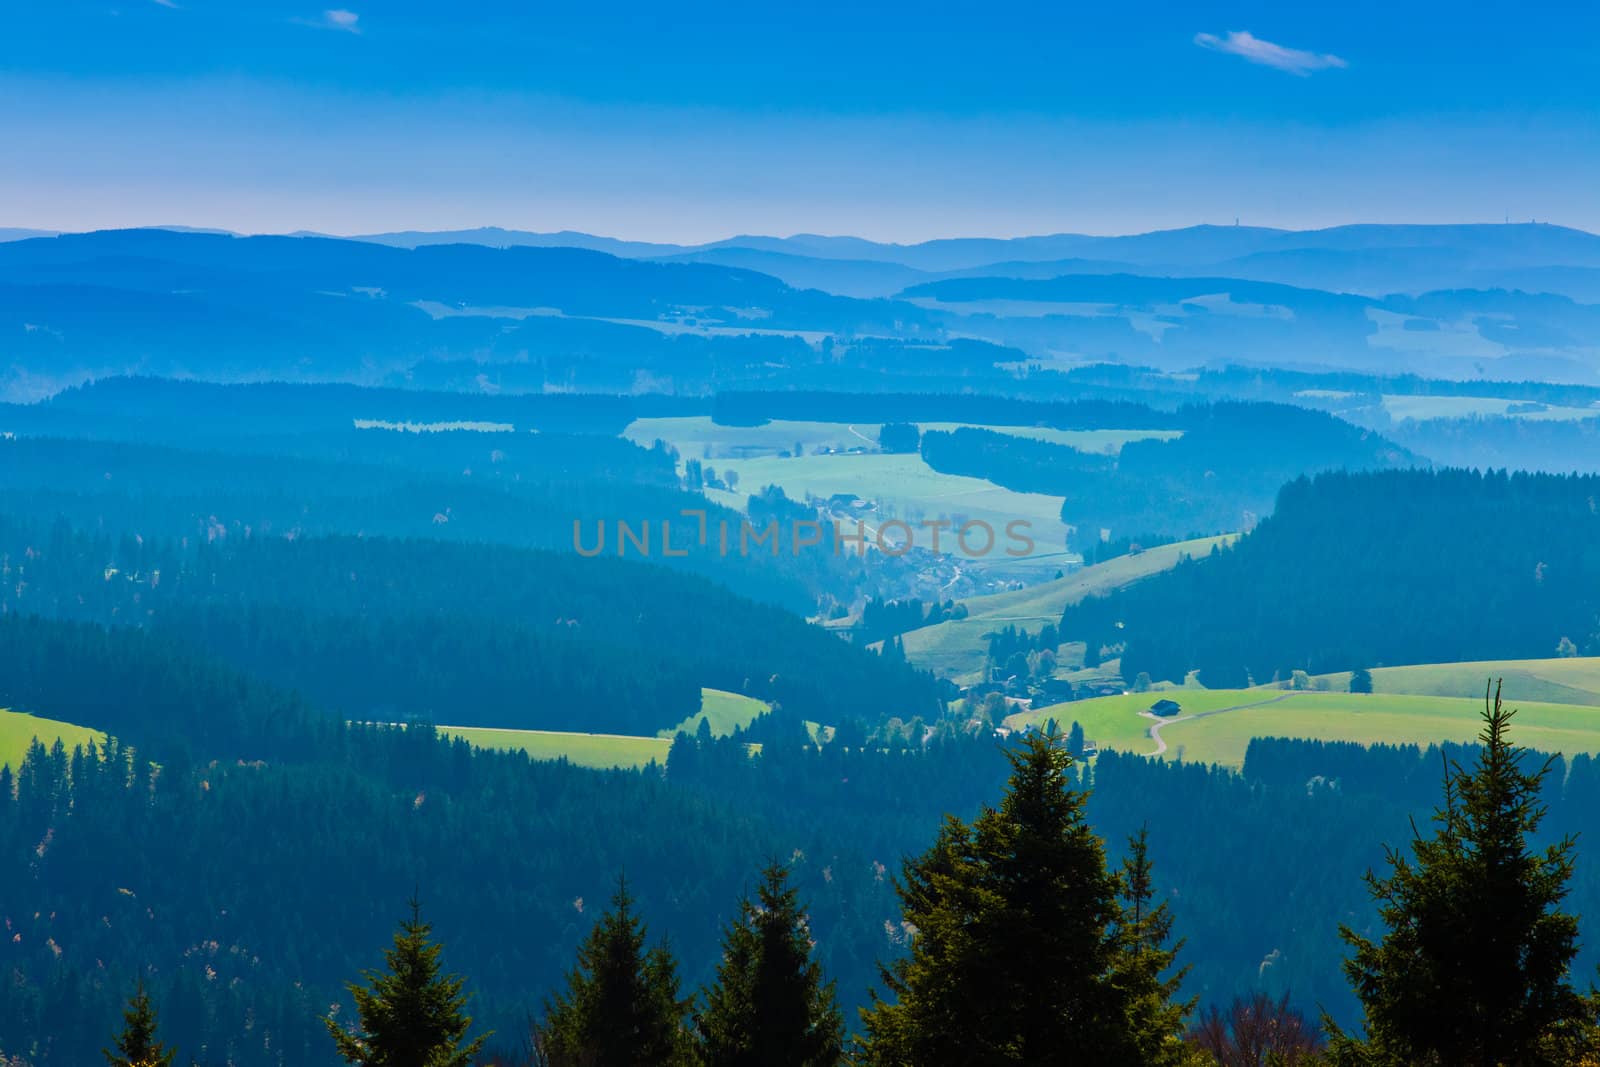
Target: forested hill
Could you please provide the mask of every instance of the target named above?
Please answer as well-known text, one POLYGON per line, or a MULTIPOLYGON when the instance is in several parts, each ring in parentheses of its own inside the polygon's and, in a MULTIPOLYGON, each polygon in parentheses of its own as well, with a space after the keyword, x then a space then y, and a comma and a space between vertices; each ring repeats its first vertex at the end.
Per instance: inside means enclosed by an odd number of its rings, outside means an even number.
POLYGON ((724 689, 778 702, 792 716, 820 721, 938 714, 938 694, 931 677, 838 638, 782 608, 747 600, 708 580, 641 561, 473 544, 374 538, 247 538, 213 545, 93 536, 0 521, 0 553, 7 559, 8 581, 0 597, 0 611, 141 627, 196 644, 352 718, 415 718, 464 725, 654 734, 697 710, 701 686, 724 689))
MULTIPOLYGON (((22 1048, 36 1067, 84 1067, 108 1041, 126 993, 140 977, 161 1006, 163 1036, 200 1064, 331 1067, 336 1060, 320 1017, 349 997, 340 984, 380 961, 391 921, 416 891, 447 944, 446 966, 469 976, 473 1016, 514 1046, 522 1023, 555 990, 619 872, 624 870, 655 935, 670 935, 689 994, 722 959, 716 935, 761 862, 780 856, 809 907, 813 950, 847 1009, 861 1003, 906 944, 891 873, 899 856, 927 847, 946 812, 969 817, 996 797, 1007 766, 996 737, 943 730, 926 746, 892 730, 815 745, 778 735, 752 757, 736 739, 675 742, 666 770, 605 774, 442 742, 429 730, 346 727, 279 690, 141 633, 7 616, 0 625, 1 705, 57 710, 122 737, 98 752, 36 751, 19 767, 0 771, 0 961, 7 973, 0 1023, 8 1054, 22 1048)), ((1183 993, 1225 1006, 1236 992, 1263 989, 1349 1021, 1354 1004, 1340 972, 1339 921, 1371 931, 1374 913, 1361 878, 1435 801, 1440 752, 1275 740, 1251 744, 1243 773, 1106 752, 1095 765, 1089 815, 1115 854, 1126 835, 1147 824, 1162 899, 1170 901, 1188 972, 1183 993), (1272 847, 1217 848, 1218 835, 1272 847)), ((1584 755, 1556 766, 1540 799, 1551 806, 1550 835, 1600 831, 1597 763, 1584 755)), ((1600 905, 1600 879, 1591 849, 1579 851, 1570 907, 1587 917, 1600 905)), ((1595 956, 1589 936, 1574 973, 1591 973, 1595 956)))
POLYGON ((1384 665, 1600 653, 1600 477, 1493 472, 1408 470, 1370 473, 1327 473, 1284 486, 1273 514, 1241 541, 1126 590, 1069 607, 1062 619, 1063 636, 1088 638, 1110 648, 1126 643, 1121 664, 1126 675, 1178 680, 1197 668, 1202 683, 1214 687, 1264 682, 1297 669, 1318 673, 1384 665))
POLYGON ((1132 441, 1114 455, 1089 453, 1045 441, 1025 439, 972 427, 923 434, 922 457, 937 471, 983 478, 1012 489, 1064 497, 1062 519, 1088 533, 1086 545, 1097 541, 1103 528, 1116 538, 1150 535, 1185 537, 1246 529, 1254 517, 1268 512, 1281 485, 1297 477, 1325 470, 1383 469, 1416 464, 1419 457, 1381 436, 1321 412, 1281 404, 1225 402, 1186 406, 1169 415, 1166 426, 1183 430, 1180 437, 1132 441))

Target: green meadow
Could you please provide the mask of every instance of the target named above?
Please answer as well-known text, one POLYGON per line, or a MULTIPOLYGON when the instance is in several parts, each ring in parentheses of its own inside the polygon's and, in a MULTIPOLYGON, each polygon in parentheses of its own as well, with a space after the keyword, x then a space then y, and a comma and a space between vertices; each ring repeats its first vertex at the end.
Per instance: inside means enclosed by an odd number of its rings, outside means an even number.
MULTIPOLYGON (((1504 679, 1505 691, 1531 700, 1548 703, 1600 706, 1600 656, 1530 660, 1502 660, 1378 668, 1371 670, 1374 693, 1481 698, 1487 679, 1504 679)), ((1351 673, 1344 672, 1321 676, 1333 690, 1348 691, 1351 673)))
MULTIPOLYGON (((1162 693, 1128 694, 1059 705, 1009 716, 1005 723, 1013 728, 1055 719, 1064 732, 1074 720, 1082 724, 1086 737, 1104 748, 1153 755, 1165 744, 1164 758, 1240 767, 1250 738, 1271 736, 1378 744, 1426 744, 1444 741, 1468 742, 1478 735, 1484 699, 1463 697, 1258 690, 1175 690, 1162 693), (1151 737, 1152 720, 1139 714, 1160 698, 1177 699, 1183 711, 1161 725, 1159 742, 1151 737)), ((1547 752, 1600 754, 1600 707, 1521 700, 1516 689, 1507 689, 1507 702, 1517 710, 1513 737, 1519 745, 1547 752)))
POLYGON ((441 726, 439 732, 452 737, 460 737, 479 747, 506 750, 520 750, 539 760, 565 760, 579 766, 604 769, 616 767, 633 768, 644 766, 652 761, 664 764, 674 738, 679 731, 695 734, 702 719, 709 721, 714 736, 729 736, 736 727, 746 726, 770 707, 764 702, 735 693, 710 688, 701 690, 701 708, 673 728, 661 731, 655 737, 572 732, 441 726))
POLYGON ((1590 419, 1596 417, 1597 409, 1543 404, 1538 409, 1514 412, 1510 410, 1518 402, 1500 398, 1404 395, 1384 395, 1381 403, 1394 420, 1506 416, 1537 421, 1590 419))
POLYGON ((481 748, 524 751, 535 760, 565 760, 578 766, 602 769, 642 767, 652 761, 664 764, 672 742, 667 738, 563 732, 444 726, 438 728, 442 735, 462 738, 481 748))
MULTIPOLYGON (((779 420, 752 427, 718 425, 708 416, 637 419, 626 428, 624 436, 646 447, 661 439, 675 447, 684 460, 699 459, 723 475, 731 469, 738 475, 737 491, 707 490, 708 498, 742 511, 750 493, 774 484, 794 499, 849 494, 878 504, 877 514, 865 520, 869 538, 875 534, 879 522, 896 518, 915 526, 925 520, 982 521, 996 531, 997 544, 984 558, 1028 575, 1058 570, 1067 549, 1061 497, 1011 491, 983 479, 939 473, 914 454, 886 454, 875 452, 880 425, 779 420), (1036 547, 1028 560, 1013 562, 1003 555, 1006 548, 1005 527, 1014 520, 1024 520, 1036 547), (860 454, 848 454, 853 447, 869 450, 860 454), (815 454, 822 449, 835 449, 835 454, 815 454)), ((1179 436, 1178 430, 1061 430, 1052 428, 987 426, 998 432, 1043 440, 1090 452, 1113 453, 1130 441, 1179 436)), ((952 430, 968 423, 922 423, 922 430, 952 430)), ((931 548, 929 532, 918 529, 916 544, 931 548)), ((948 533, 940 542, 946 551, 959 551, 948 533)))
MULTIPOLYGON (((897 519, 915 526, 925 520, 982 521, 995 531, 996 543, 989 558, 1000 560, 1009 544, 1005 536, 1006 525, 1014 520, 1025 520, 1037 554, 1065 552, 1067 530, 1060 517, 1063 498, 1009 490, 979 478, 940 473, 926 464, 918 454, 858 454, 811 455, 795 458, 759 457, 716 464, 719 473, 731 469, 739 475, 739 492, 707 494, 722 503, 742 509, 749 494, 767 485, 778 485, 792 500, 846 494, 878 503, 878 511, 864 520, 869 538, 884 520, 897 519)), ((953 533, 944 532, 940 549, 951 553, 958 550, 953 533)), ((930 532, 919 529, 917 544, 931 548, 930 532)))
POLYGON ((101 732, 71 724, 36 717, 28 714, 0 709, 0 766, 8 765, 14 768, 20 765, 33 741, 37 739, 49 747, 59 738, 69 751, 75 746, 103 742, 106 736, 101 732))
MULTIPOLYGON (((805 454, 825 447, 843 451, 853 448, 876 449, 881 424, 777 420, 754 426, 717 425, 709 415, 637 419, 625 429, 622 435, 647 448, 659 439, 673 445, 685 459, 721 460, 776 456, 783 451, 793 452, 797 444, 805 454)), ((1167 439, 1181 435, 1179 430, 1066 430, 1038 427, 984 426, 997 432, 1042 440, 1090 452, 1115 452, 1130 441, 1154 438, 1167 439)), ((947 422, 918 423, 922 431, 949 431, 974 424, 947 422)))
POLYGON ((659 732, 658 737, 671 739, 680 731, 693 735, 698 731, 702 720, 708 721, 713 735, 720 737, 731 735, 736 728, 749 726, 754 719, 769 710, 769 705, 757 699, 717 689, 702 689, 700 711, 687 717, 676 726, 659 732))

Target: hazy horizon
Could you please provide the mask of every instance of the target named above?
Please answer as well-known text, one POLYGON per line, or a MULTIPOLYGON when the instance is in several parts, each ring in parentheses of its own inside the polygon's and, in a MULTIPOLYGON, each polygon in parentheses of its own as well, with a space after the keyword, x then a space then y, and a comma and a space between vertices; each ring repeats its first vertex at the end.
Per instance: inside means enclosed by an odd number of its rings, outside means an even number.
POLYGON ((1470 19, 1442 1, 1287 8, 1280 5, 1134 3, 1110 10, 1012 2, 972 11, 890 5, 866 11, 825 4, 802 11, 661 11, 631 2, 601 12, 555 6, 538 12, 494 0, 461 14, 406 0, 377 9, 216 0, 67 0, 13 11, 0 88, 0 201, 16 224, 75 231, 153 221, 257 232, 469 229, 490 218, 508 229, 624 233, 637 240, 694 244, 732 233, 848 233, 905 244, 951 234, 1135 233, 1205 222, 1310 229, 1354 222, 1456 223, 1548 220, 1600 232, 1600 123, 1581 101, 1595 98, 1597 76, 1587 45, 1600 29, 1600 10, 1479 4, 1470 19))
POLYGON ((452 226, 436 226, 401 224, 362 230, 323 230, 305 226, 252 230, 185 222, 130 221, 125 224, 77 228, 8 221, 0 222, 0 233, 30 231, 48 235, 65 235, 114 230, 158 230, 225 234, 241 237, 264 236, 311 236, 338 239, 353 239, 400 234, 433 234, 501 231, 507 233, 552 236, 568 234, 621 242, 696 247, 748 239, 791 240, 812 238, 826 240, 860 240, 881 245, 906 247, 943 241, 988 240, 1002 241, 1057 237, 1109 238, 1139 236, 1203 228, 1275 230, 1286 234, 1311 233, 1355 227, 1508 227, 1537 225, 1600 236, 1600 225, 1593 229, 1556 220, 1460 220, 1436 222, 1419 222, 1407 219, 1377 220, 1362 218, 1320 226, 1302 227, 1233 222, 1222 223, 1205 221, 1128 230, 1044 230, 1005 232, 962 232, 938 233, 903 240, 850 231, 836 231, 757 229, 734 232, 720 232, 685 240, 661 240, 632 233, 565 225, 537 228, 493 222, 452 226))

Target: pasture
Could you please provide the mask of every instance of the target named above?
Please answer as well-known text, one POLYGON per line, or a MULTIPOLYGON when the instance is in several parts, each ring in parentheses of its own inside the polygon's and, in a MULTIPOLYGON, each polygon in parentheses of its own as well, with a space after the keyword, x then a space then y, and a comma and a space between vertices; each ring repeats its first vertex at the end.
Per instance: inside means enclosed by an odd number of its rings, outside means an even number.
POLYGON ((1382 402, 1390 417, 1398 421, 1452 418, 1504 416, 1539 421, 1588 419, 1600 416, 1600 410, 1593 408, 1567 407, 1556 405, 1536 405, 1511 411, 1520 402, 1501 398, 1409 395, 1384 395, 1382 402))
MULTIPOLYGON (((706 490, 709 499, 742 511, 750 494, 774 484, 793 500, 848 494, 876 505, 864 521, 867 537, 875 537, 880 524, 895 519, 914 526, 914 544, 931 548, 931 532, 919 526, 923 521, 983 522, 996 532, 994 549, 980 548, 981 537, 975 534, 972 553, 964 553, 951 534, 941 535, 941 550, 984 560, 987 570, 1033 581, 1078 557, 1069 553, 1060 497, 1009 490, 979 478, 936 472, 916 454, 888 454, 875 451, 881 425, 779 420, 752 427, 718 425, 708 416, 638 419, 622 435, 647 448, 660 439, 675 447, 684 461, 698 459, 724 477, 731 469, 738 477, 735 491, 706 490), (1021 519, 1035 546, 1025 559, 1003 554, 1015 544, 1004 535, 1008 524, 1021 519)), ((1099 453, 1115 453, 1129 441, 1179 436, 1172 430, 1062 430, 1049 428, 988 426, 983 428, 1099 453)), ((922 430, 952 430, 967 423, 922 423, 922 430)), ((904 537, 903 532, 892 526, 886 537, 892 542, 904 537)))
MULTIPOLYGON (((1271 736, 1353 742, 1424 745, 1444 741, 1468 742, 1478 737, 1483 698, 1270 690, 1183 690, 1160 693, 1129 694, 1058 705, 1007 717, 1007 726, 1038 725, 1055 718, 1064 733, 1074 720, 1082 724, 1086 737, 1104 748, 1233 767, 1241 767, 1250 738, 1271 736), (1154 721, 1139 714, 1161 697, 1176 699, 1182 707, 1182 713, 1161 723, 1156 738, 1150 734, 1154 721)), ((1600 707, 1525 701, 1515 689, 1507 689, 1507 703, 1518 710, 1513 729, 1513 740, 1525 747, 1551 753, 1600 753, 1600 707)))
MULTIPOLYGON (((1481 699, 1486 681, 1490 679, 1504 679, 1506 692, 1544 703, 1600 706, 1600 657, 1503 660, 1374 668, 1372 672, 1374 693, 1437 696, 1481 699)), ((1334 691, 1348 691, 1351 672, 1343 672, 1321 676, 1334 691)))
POLYGON ((103 742, 106 736, 102 733, 88 728, 33 716, 28 714, 0 709, 0 766, 9 765, 14 770, 21 764, 33 740, 37 739, 48 747, 59 739, 69 751, 76 746, 103 742))
POLYGON ((701 706, 698 712, 687 717, 674 727, 660 731, 658 737, 670 739, 680 732, 696 734, 702 720, 708 721, 713 735, 720 737, 731 735, 736 728, 749 726, 754 719, 769 710, 769 705, 757 699, 722 690, 703 688, 701 692, 701 706))
MULTIPOLYGON (((757 426, 734 426, 715 423, 709 415, 637 419, 626 428, 622 435, 646 448, 659 439, 676 447, 683 458, 708 461, 764 457, 777 458, 781 452, 811 454, 824 448, 842 452, 853 448, 876 449, 881 423, 848 423, 777 419, 757 426)), ((984 426, 997 432, 1046 441, 1089 452, 1114 453, 1130 441, 1155 438, 1168 439, 1181 435, 1179 430, 1067 430, 1039 427, 984 426)), ((975 424, 951 422, 918 423, 921 431, 948 431, 975 424)))
POLYGON ((440 735, 463 738, 476 747, 526 752, 534 760, 565 760, 578 766, 600 769, 642 767, 652 761, 665 764, 672 740, 666 738, 584 733, 442 726, 438 728, 440 735))
MULTIPOLYGON (((981 479, 940 473, 928 466, 918 454, 862 454, 809 455, 797 458, 762 457, 723 463, 718 472, 732 469, 739 475, 739 494, 708 494, 720 502, 743 509, 746 496, 767 485, 779 485, 792 500, 846 494, 877 503, 876 510, 863 519, 869 539, 875 535, 880 523, 893 519, 913 525, 917 545, 931 548, 931 532, 919 526, 922 521, 985 522, 995 533, 995 546, 988 554, 981 552, 982 534, 973 534, 974 555, 995 562, 1011 562, 1003 553, 1013 544, 1005 536, 1006 525, 1017 519, 1029 523, 1024 529, 1035 542, 1032 556, 1051 556, 1047 566, 1059 567, 1066 548, 1067 529, 1060 517, 1062 498, 1008 490, 981 479)), ((959 549, 952 531, 941 535, 941 550, 955 554, 959 549)))

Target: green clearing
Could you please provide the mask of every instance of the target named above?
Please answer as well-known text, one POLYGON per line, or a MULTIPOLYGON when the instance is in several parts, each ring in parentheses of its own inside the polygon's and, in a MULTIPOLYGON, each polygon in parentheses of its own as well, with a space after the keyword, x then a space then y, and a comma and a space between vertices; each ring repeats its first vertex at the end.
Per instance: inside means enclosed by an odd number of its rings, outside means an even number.
POLYGON ((34 739, 50 747, 58 738, 69 751, 76 746, 102 742, 106 739, 103 733, 80 726, 37 717, 23 713, 0 709, 0 766, 19 767, 34 739))
MULTIPOLYGON (((972 553, 964 553, 950 532, 941 535, 940 550, 985 561, 986 568, 1001 568, 1009 576, 1034 580, 1060 569, 1065 558, 1077 559, 1067 549, 1067 526, 1061 522, 1062 497, 1008 490, 983 479, 936 472, 916 454, 848 453, 852 448, 875 449, 880 425, 780 420, 754 427, 721 426, 706 416, 634 420, 623 435, 646 447, 661 439, 675 447, 683 459, 702 459, 723 475, 730 469, 738 475, 738 491, 706 490, 707 498, 742 512, 750 494, 768 485, 778 485, 792 500, 848 494, 875 503, 876 511, 863 522, 868 539, 875 537, 880 524, 895 519, 912 525, 915 545, 932 548, 932 532, 918 525, 925 521, 982 522, 995 532, 994 548, 984 549, 982 533, 972 534, 972 553), (1024 547, 1006 536, 1006 527, 1019 519, 1027 524, 1017 530, 1034 540, 1034 548, 1024 559, 1005 555, 1007 547, 1024 547), (805 455, 782 456, 799 445, 805 455), (815 454, 824 447, 838 450, 831 454, 815 454)), ((1072 430, 995 426, 986 428, 1096 452, 1116 452, 1128 441, 1178 436, 1177 430, 1072 430)), ((923 429, 955 429, 962 423, 925 423, 923 429)), ((904 532, 892 526, 886 536, 892 541, 904 539, 904 532)))
POLYGON ((731 735, 736 728, 749 726, 754 719, 769 710, 769 705, 757 699, 721 690, 704 688, 701 692, 701 708, 699 712, 686 718, 676 726, 658 733, 658 737, 672 739, 679 731, 693 735, 697 732, 702 720, 708 720, 713 735, 720 737, 731 735))
POLYGON ((671 746, 670 739, 654 737, 444 726, 438 728, 442 735, 463 738, 478 747, 505 750, 520 750, 537 760, 566 760, 578 766, 602 769, 642 767, 652 760, 664 764, 671 746))
MULTIPOLYGON (((1032 555, 1066 552, 1066 528, 1060 517, 1062 498, 1007 490, 982 479, 937 473, 916 454, 809 455, 797 458, 755 458, 727 463, 723 468, 738 472, 741 494, 707 493, 720 502, 743 509, 747 494, 770 484, 777 485, 792 499, 848 494, 879 503, 878 513, 865 520, 868 538, 874 536, 880 523, 895 518, 916 527, 923 521, 986 522, 995 533, 995 546, 986 557, 997 562, 1005 560, 1004 552, 1014 544, 1005 535, 1007 524, 1021 519, 1030 525, 1018 528, 1036 542, 1032 555)), ((954 533, 945 531, 941 538, 941 551, 958 552, 954 533)), ((917 528, 914 533, 918 546, 931 548, 931 530, 917 528)), ((982 533, 972 534, 974 555, 982 557, 982 533)))
MULTIPOLYGON (((757 426, 718 425, 708 416, 635 419, 624 431, 623 436, 647 448, 660 439, 676 447, 684 458, 718 460, 764 457, 777 458, 780 451, 793 451, 797 443, 807 453, 820 449, 875 448, 882 423, 848 423, 789 420, 777 420, 757 426)), ((982 426, 996 432, 1047 441, 1090 452, 1115 452, 1130 441, 1155 438, 1168 439, 1181 435, 1179 430, 1067 430, 1033 427, 982 426)), ((949 422, 918 423, 922 431, 948 431, 977 424, 949 422)))
MULTIPOLYGON (((1600 706, 1600 657, 1503 660, 1377 668, 1372 670, 1374 693, 1473 698, 1481 698, 1487 679, 1504 679, 1506 691, 1528 699, 1546 703, 1600 706)), ((1334 691, 1348 692, 1350 671, 1322 676, 1334 691)))
POLYGON ((901 639, 909 661, 944 677, 970 683, 981 673, 988 649, 983 634, 1010 624, 1037 631, 1045 622, 1058 622, 1064 608, 1089 596, 1105 594, 1176 566, 1185 557, 1201 557, 1236 534, 1161 546, 1085 568, 1067 576, 1022 589, 963 600, 970 614, 964 619, 952 620, 905 634, 901 639))
MULTIPOLYGON (((1073 720, 1082 724, 1087 738, 1106 748, 1155 755, 1159 745, 1149 734, 1153 721, 1138 714, 1164 695, 1182 704, 1182 714, 1166 721, 1159 733, 1167 758, 1240 767, 1250 738, 1272 736, 1354 742, 1424 745, 1441 741, 1470 741, 1479 734, 1483 698, 1253 690, 1188 690, 1158 694, 1128 694, 1054 706, 1007 717, 1006 724, 1015 727, 1055 719, 1065 731, 1073 720)), ((1524 701, 1512 690, 1507 699, 1518 711, 1512 734, 1518 745, 1547 752, 1600 754, 1600 708, 1524 701)))
POLYGON ((1423 420, 1480 416, 1503 416, 1534 420, 1572 420, 1600 417, 1600 410, 1593 408, 1583 408, 1548 405, 1543 410, 1525 411, 1513 414, 1509 410, 1517 401, 1499 398, 1400 395, 1384 395, 1382 402, 1390 417, 1396 420, 1423 420))

